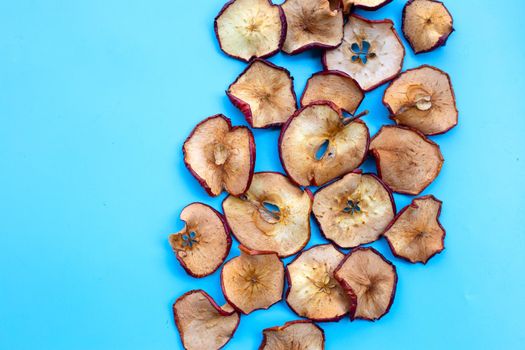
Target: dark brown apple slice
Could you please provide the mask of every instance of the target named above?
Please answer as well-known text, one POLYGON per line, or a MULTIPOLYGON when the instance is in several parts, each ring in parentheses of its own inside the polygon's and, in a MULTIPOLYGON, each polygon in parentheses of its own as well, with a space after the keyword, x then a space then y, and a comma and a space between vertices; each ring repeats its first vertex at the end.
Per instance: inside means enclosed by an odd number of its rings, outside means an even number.
POLYGON ((393 81, 386 90, 382 101, 389 110, 391 114, 391 118, 398 124, 408 126, 416 129, 427 135, 432 135, 444 133, 457 125, 458 119, 458 112, 456 105, 455 98, 449 75, 437 68, 428 65, 424 65, 417 68, 411 69, 404 72, 393 81))
POLYGON ((241 195, 247 190, 251 182, 255 161, 255 145, 252 132, 247 127, 232 127, 229 119, 220 114, 208 118, 198 124, 186 140, 183 146, 184 160, 187 168, 211 196, 218 196, 224 189, 232 195, 241 195))
POLYGON ((349 295, 352 303, 356 303, 356 307, 355 311, 351 316, 352 319, 362 319, 374 321, 385 315, 389 310, 393 302, 396 290, 397 280, 396 267, 373 248, 356 248, 349 253, 334 272, 335 277, 349 295))
POLYGON ((395 204, 389 189, 374 174, 362 174, 358 171, 346 175, 342 178, 323 187, 315 193, 313 205, 313 212, 323 234, 326 238, 342 248, 349 248, 372 242, 379 238, 395 216, 395 204))
POLYGON ((295 350, 324 350, 325 346, 325 338, 324 331, 311 321, 303 320, 298 320, 294 321, 288 322, 282 326, 279 326, 263 329, 263 340, 258 350, 284 350, 288 349, 295 350))
POLYGON ((178 260, 187 273, 194 277, 202 277, 210 275, 217 270, 226 258, 230 250, 231 244, 231 238, 229 234, 228 228, 221 214, 207 205, 202 203, 192 203, 184 208, 179 216, 185 223, 184 227, 180 232, 169 235, 169 242, 178 260))
POLYGON ((332 50, 327 50, 322 58, 325 69, 342 71, 356 80, 364 91, 369 91, 383 84, 398 75, 402 68, 405 51, 391 20, 368 20, 353 13, 344 27, 344 39, 340 46, 332 50))
POLYGON ((369 133, 366 124, 358 119, 343 119, 341 112, 334 104, 327 101, 318 101, 310 104, 297 111, 288 121, 282 129, 279 142, 279 148, 281 161, 286 172, 294 182, 302 186, 317 185, 322 185, 335 178, 356 169, 364 160, 367 153, 369 141, 369 133))
POLYGON ((229 56, 245 61, 249 61, 253 58, 263 58, 268 57, 276 53, 281 49, 286 33, 286 21, 283 13, 280 7, 267 0, 233 0, 226 3, 215 19, 215 32, 218 39, 220 48, 229 56))
POLYGON ((344 254, 339 251, 331 244, 315 246, 302 252, 287 266, 287 270, 288 288, 286 300, 291 309, 300 316, 315 321, 336 321, 340 319, 350 311, 351 306, 348 298, 345 292, 335 279, 333 274, 335 269, 344 258, 344 254))
POLYGON ((408 42, 416 54, 431 51, 445 44, 449 36, 453 31, 453 19, 449 11, 441 1, 431 0, 409 0, 406 4, 403 10, 403 23, 402 27, 403 33, 408 42))
POLYGON ((289 54, 296 54, 312 48, 333 48, 337 46, 341 43, 343 36, 343 14, 342 9, 336 1, 322 0, 286 0, 281 6, 284 12, 287 23, 287 31, 282 50, 289 54))
POLYGON ((392 2, 392 0, 342 0, 343 3, 344 13, 347 14, 351 12, 352 8, 357 8, 370 11, 376 10, 392 2))
POLYGON ((312 204, 311 191, 303 190, 291 183, 289 179, 282 174, 271 172, 263 172, 254 174, 252 183, 245 195, 238 198, 230 196, 223 201, 223 208, 228 225, 239 242, 250 249, 275 252, 281 257, 293 255, 302 249, 307 243, 310 237, 310 216, 312 204))
POLYGON ((249 65, 237 79, 229 88, 226 93, 231 101, 244 115, 249 124, 255 128, 263 128, 282 125, 294 113, 297 107, 296 97, 293 86, 293 79, 290 75, 289 71, 264 60, 257 59, 251 62, 249 65))
POLYGON ((373 138, 370 144, 370 151, 375 158, 379 176, 390 188, 394 192, 416 195, 420 193, 438 176, 444 161, 439 146, 417 131, 409 128, 396 126, 383 126, 380 130, 373 138))
POLYGON ((179 331, 182 343, 185 349, 190 350, 200 350, 205 349, 216 350, 222 348, 233 336, 238 326, 240 319, 239 315, 231 306, 227 305, 220 307, 215 302, 207 293, 201 290, 193 290, 186 293, 177 299, 173 306, 173 312, 176 325, 179 331))
POLYGON ((431 195, 427 195, 413 200, 411 204, 401 210, 388 230, 384 234, 389 244, 394 255, 404 259, 413 263, 420 262, 424 264, 432 257, 441 252, 444 248, 445 231, 439 222, 439 218, 441 210, 442 202, 431 195))

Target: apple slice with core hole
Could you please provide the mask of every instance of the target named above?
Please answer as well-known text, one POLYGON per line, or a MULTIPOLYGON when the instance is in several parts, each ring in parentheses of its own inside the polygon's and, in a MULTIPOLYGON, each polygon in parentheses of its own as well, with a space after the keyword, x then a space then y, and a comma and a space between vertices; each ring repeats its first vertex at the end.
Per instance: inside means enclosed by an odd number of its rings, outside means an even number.
POLYGON ((294 321, 288 322, 282 326, 279 326, 263 329, 263 340, 258 350, 284 350, 288 349, 295 350, 324 350, 325 338, 324 331, 312 322, 305 320, 298 320, 294 321))

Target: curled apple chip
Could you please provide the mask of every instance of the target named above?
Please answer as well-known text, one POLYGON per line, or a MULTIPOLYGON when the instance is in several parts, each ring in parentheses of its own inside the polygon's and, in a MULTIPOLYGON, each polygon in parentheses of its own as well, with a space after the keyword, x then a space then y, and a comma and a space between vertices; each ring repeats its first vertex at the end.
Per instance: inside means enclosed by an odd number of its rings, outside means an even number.
POLYGON ((263 330, 263 340, 258 350, 283 350, 287 349, 298 350, 324 350, 325 336, 323 330, 312 322, 305 320, 298 320, 294 321, 288 322, 281 326, 272 327, 263 330))
POLYGON ((346 74, 338 71, 322 71, 312 75, 307 82, 306 87, 301 98, 301 105, 305 106, 315 101, 319 101, 323 100, 332 102, 342 110, 350 114, 354 114, 364 98, 364 94, 357 82, 346 74))
POLYGON ((345 292, 334 277, 334 271, 339 264, 344 259, 344 254, 339 251, 331 244, 315 246, 302 252, 287 266, 288 289, 286 300, 291 309, 300 316, 315 321, 336 321, 340 319, 350 311, 351 306, 348 298, 345 292))
POLYGON ((222 307, 218 306, 210 296, 202 290, 193 290, 186 293, 177 299, 173 306, 173 312, 176 325, 179 331, 183 346, 188 350, 200 350, 205 349, 216 350, 222 348, 233 336, 238 326, 240 319, 239 314, 228 305, 222 307))
POLYGON ((334 273, 335 277, 348 294, 352 302, 356 304, 355 312, 351 316, 352 319, 362 319, 374 321, 380 318, 388 312, 393 302, 395 294, 397 282, 397 275, 395 266, 387 260, 377 251, 373 248, 356 248, 349 253, 341 263, 334 273))
POLYGON ((383 20, 369 20, 354 14, 350 16, 344 27, 344 39, 340 46, 332 50, 327 50, 322 58, 325 69, 342 71, 356 80, 364 91, 369 91, 392 79, 401 71, 405 52, 404 48, 391 21, 387 19, 383 20))
POLYGON ((415 130, 409 128, 396 126, 383 126, 377 134, 372 139, 370 146, 370 150, 376 161, 379 176, 390 188, 394 192, 416 195, 420 193, 436 178, 440 171, 444 161, 439 146, 415 130))
POLYGON ((250 250, 240 245, 241 255, 232 259, 225 264, 222 270, 221 279, 222 290, 227 301, 236 309, 244 314, 248 314, 255 310, 268 308, 282 299, 284 284, 284 265, 278 257, 276 253, 250 250))
POLYGON ((232 127, 229 119, 220 114, 208 118, 198 124, 186 140, 183 146, 184 160, 187 168, 211 196, 218 196, 224 189, 232 195, 239 195, 245 192, 249 186, 252 178, 255 161, 255 145, 252 132, 247 127, 232 127))
POLYGON ((424 65, 423 66, 405 71, 393 81, 386 90, 382 101, 391 113, 391 117, 397 124, 404 125, 414 128, 427 135, 433 135, 443 133, 449 130, 457 124, 458 118, 458 111, 456 107, 454 92, 448 74, 435 67, 424 65))
POLYGON ((376 10, 386 5, 392 1, 393 0, 342 0, 343 4, 344 13, 350 13, 351 9, 353 8, 357 8, 365 10, 370 10, 368 11, 376 10))
POLYGON ((294 182, 302 186, 314 185, 319 186, 341 175, 356 169, 364 160, 368 151, 369 137, 369 132, 365 123, 358 119, 343 118, 340 111, 334 104, 327 101, 317 101, 305 106, 296 112, 288 121, 282 129, 279 141, 279 148, 281 161, 286 172, 294 182))
POLYGON ((313 205, 313 212, 323 234, 326 238, 342 248, 349 248, 372 242, 378 239, 395 216, 395 205, 389 189, 374 174, 363 174, 355 172, 346 175, 342 178, 320 189, 315 193, 313 205))
POLYGON ((453 19, 449 11, 441 1, 431 0, 411 0, 406 3, 403 12, 403 22, 402 27, 403 33, 408 42, 416 54, 431 51, 445 44, 449 36, 453 31, 453 19))
POLYGON ((263 58, 268 57, 276 53, 281 49, 286 33, 286 21, 280 7, 272 4, 270 0, 233 0, 226 3, 215 19, 215 32, 218 39, 220 48, 228 55, 244 61, 248 61, 253 58, 263 58))
POLYGON ((293 255, 302 249, 307 243, 310 237, 310 224, 309 217, 311 212, 312 202, 311 193, 307 190, 303 191, 282 174, 270 172, 263 172, 254 174, 252 183, 245 195, 238 197, 228 196, 223 203, 223 208, 228 225, 239 242, 250 249, 275 252, 281 257, 293 255))
POLYGON ((411 204, 401 210, 394 221, 384 235, 388 242, 394 255, 409 261, 413 263, 420 262, 424 264, 432 257, 441 252, 444 248, 445 231, 439 221, 442 202, 431 195, 413 199, 411 204))
POLYGON ((255 128, 262 128, 281 125, 295 112, 297 103, 295 93, 293 87, 293 79, 290 75, 289 71, 264 60, 257 59, 251 62, 245 70, 229 88, 226 93, 231 101, 244 115, 249 124, 255 128))
POLYGON ((296 54, 311 48, 332 48, 337 46, 341 43, 343 36, 343 13, 338 1, 328 0, 286 0, 281 6, 284 12, 287 24, 287 31, 282 50, 289 54, 296 54))

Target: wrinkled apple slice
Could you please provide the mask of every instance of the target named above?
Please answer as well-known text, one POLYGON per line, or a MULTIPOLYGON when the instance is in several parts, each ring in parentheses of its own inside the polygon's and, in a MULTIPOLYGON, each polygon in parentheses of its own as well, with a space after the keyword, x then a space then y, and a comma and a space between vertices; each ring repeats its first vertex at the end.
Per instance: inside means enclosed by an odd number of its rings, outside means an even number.
POLYGON ((286 300, 291 309, 300 316, 315 321, 336 321, 340 319, 349 312, 351 306, 345 292, 335 279, 333 273, 336 268, 345 256, 331 244, 325 244, 316 246, 304 251, 293 260, 287 267, 288 288, 286 300))
POLYGON ((338 180, 322 188, 315 193, 313 205, 313 212, 324 236, 342 248, 350 248, 377 240, 381 235, 395 216, 395 205, 391 193, 381 181, 373 174, 350 173, 338 180))
POLYGON ((281 49, 286 33, 286 21, 280 7, 272 4, 270 0, 233 0, 226 3, 218 15, 215 19, 215 32, 218 39, 220 48, 228 55, 244 61, 248 61, 253 58, 263 58, 268 57, 276 53, 281 49))
POLYGON ((416 54, 431 51, 445 44, 449 36, 453 30, 453 20, 450 13, 442 2, 434 0, 411 0, 406 3, 403 12, 403 23, 402 27, 403 33, 408 42, 416 54))
POLYGON ((441 252, 444 248, 445 231, 439 221, 442 202, 431 195, 427 195, 413 200, 411 204, 401 210, 388 230, 384 234, 391 248, 394 255, 407 260, 413 263, 420 262, 424 264, 432 257, 441 252))
POLYGON ((359 119, 353 120, 348 118, 343 119, 340 111, 334 104, 327 101, 318 101, 307 105, 298 111, 290 118, 281 131, 279 146, 281 160, 286 173, 298 184, 302 186, 317 185, 322 185, 329 181, 358 167, 364 160, 366 156, 369 142, 369 133, 366 124, 359 119))
POLYGON ((282 299, 284 284, 284 265, 278 257, 276 253, 250 250, 240 245, 241 255, 230 260, 224 265, 221 276, 221 283, 223 292, 226 299, 233 307, 244 314, 248 314, 255 310, 268 308, 282 299))
POLYGON ((309 190, 304 191, 290 182, 288 178, 281 174, 270 172, 262 172, 254 175, 250 188, 245 195, 238 198, 231 196, 227 197, 223 203, 223 208, 228 225, 239 242, 250 249, 275 252, 281 257, 293 255, 302 249, 307 243, 310 237, 310 224, 309 217, 311 212, 312 200, 309 190))
POLYGON ((247 127, 232 127, 229 119, 222 115, 216 115, 206 119, 197 125, 185 142, 183 146, 184 160, 187 168, 211 196, 218 196, 224 189, 232 195, 239 195, 245 192, 249 186, 252 178, 255 161, 255 145, 253 135, 247 127))
POLYGON ((394 80, 386 90, 382 101, 392 114, 391 118, 398 124, 409 126, 418 130, 427 135, 433 135, 443 133, 449 130, 457 124, 458 118, 458 111, 456 107, 454 92, 448 74, 432 66, 425 65, 418 68, 407 70, 394 80))
POLYGON ((387 260, 377 251, 373 248, 357 248, 350 252, 341 263, 334 273, 335 277, 349 295, 352 302, 357 304, 355 311, 351 316, 352 319, 362 319, 374 321, 380 318, 388 312, 393 302, 395 294, 397 281, 397 275, 395 266, 387 260))
POLYGON ((286 0, 281 6, 285 14, 287 25, 287 31, 282 50, 289 54, 296 54, 311 48, 333 48, 340 44, 343 37, 343 12, 337 1, 321 0, 286 0))
POLYGON ((169 235, 169 242, 178 260, 187 273, 195 277, 203 277, 211 274, 216 271, 226 258, 229 252, 231 245, 231 238, 229 234, 227 226, 223 219, 222 215, 212 208, 202 203, 192 203, 184 208, 180 215, 181 220, 185 221, 185 226, 180 232, 169 235))
POLYGON ((231 101, 244 115, 249 124, 253 127, 258 128, 262 128, 281 125, 295 112, 297 103, 295 93, 293 87, 293 79, 290 75, 289 71, 281 67, 276 66, 269 62, 257 59, 253 61, 229 88, 226 93, 231 101))
POLYGON ((357 8, 371 11, 376 10, 384 6, 392 1, 393 0, 342 0, 343 4, 344 13, 350 13, 351 9, 353 8, 357 8))
POLYGON ((258 350, 284 350, 288 349, 295 350, 324 350, 325 336, 323 330, 312 322, 305 320, 298 320, 294 321, 288 322, 281 326, 272 327, 263 330, 263 340, 258 350))
POLYGON ((179 297, 173 306, 174 319, 180 335, 184 348, 188 350, 198 350, 207 349, 214 350, 222 348, 233 336, 238 326, 240 319, 240 315, 228 305, 219 307, 207 293, 201 290, 192 290, 179 297))
POLYGON ((392 20, 369 20, 356 15, 351 15, 344 27, 344 38, 342 44, 335 49, 326 51, 323 57, 323 63, 326 69, 342 71, 356 80, 364 91, 369 91, 392 79, 401 71, 405 52, 404 48, 394 28, 392 20))
POLYGON ((416 195, 420 193, 436 178, 440 171, 444 161, 439 146, 415 130, 408 128, 396 126, 383 126, 380 130, 373 138, 370 144, 370 150, 376 161, 379 176, 390 188, 394 192, 416 195))
POLYGON ((364 94, 357 82, 346 74, 338 71, 322 71, 312 75, 307 82, 304 92, 301 98, 301 105, 305 106, 315 101, 319 101, 323 100, 332 102, 342 110, 350 114, 354 114, 364 98, 364 94))

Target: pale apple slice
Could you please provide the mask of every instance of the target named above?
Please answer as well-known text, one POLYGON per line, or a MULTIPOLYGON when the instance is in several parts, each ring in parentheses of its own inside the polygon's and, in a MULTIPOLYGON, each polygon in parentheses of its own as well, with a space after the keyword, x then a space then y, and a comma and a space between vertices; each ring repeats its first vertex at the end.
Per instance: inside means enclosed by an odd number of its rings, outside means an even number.
POLYGON ((356 303, 356 308, 354 313, 350 315, 352 319, 363 319, 373 321, 378 320, 388 312, 393 302, 396 290, 397 280, 397 274, 395 266, 380 254, 376 249, 370 248, 357 248, 351 251, 341 263, 334 273, 335 277, 349 295, 350 299, 356 303))
POLYGON ((324 331, 313 322, 305 320, 298 320, 285 323, 283 326, 279 326, 263 329, 263 340, 258 350, 284 350, 288 349, 293 350, 324 350, 325 346, 325 338, 324 331))
POLYGON ((241 195, 247 190, 251 182, 255 161, 255 145, 252 132, 247 127, 232 127, 230 120, 224 116, 219 114, 208 118, 198 124, 186 140, 183 146, 184 160, 187 168, 203 187, 211 196, 218 196, 224 189, 232 195, 241 195))
POLYGON ((343 36, 343 14, 342 9, 337 1, 321 0, 286 0, 281 6, 284 12, 287 23, 287 31, 282 50, 286 53, 291 54, 296 54, 312 48, 333 48, 337 46, 341 43, 343 36))
POLYGON ((239 242, 250 249, 275 252, 281 257, 289 256, 297 253, 306 245, 310 237, 310 216, 312 204, 311 191, 303 190, 293 184, 288 178, 281 174, 272 172, 263 172, 254 174, 252 183, 246 194, 240 197, 228 196, 223 203, 223 208, 226 220, 234 235, 239 242))
POLYGON ((379 238, 395 216, 395 204, 390 190, 373 174, 363 174, 355 172, 346 175, 342 178, 323 187, 315 193, 313 205, 313 212, 323 234, 326 238, 342 248, 350 248, 375 241, 379 238))
POLYGON ((300 316, 315 321, 337 321, 346 315, 349 311, 352 312, 349 300, 345 292, 334 277, 334 271, 343 259, 345 255, 339 251, 331 244, 325 244, 316 246, 304 251, 293 260, 287 267, 288 290, 286 300, 291 309, 300 316))
POLYGON ((455 97, 449 75, 437 68, 428 65, 424 65, 417 68, 411 69, 404 72, 391 83, 384 93, 383 102, 389 110, 391 114, 391 118, 398 124, 408 126, 416 129, 427 135, 432 135, 444 133, 457 125, 458 119, 458 111, 456 107, 455 97))
POLYGON ((281 8, 268 0, 233 0, 226 3, 215 19, 214 25, 220 48, 229 56, 245 61, 249 61, 253 58, 263 58, 268 57, 278 52, 281 48, 285 38, 286 32, 286 21, 281 8))
POLYGON ((302 186, 317 185, 322 185, 335 178, 356 169, 364 160, 367 153, 369 141, 369 133, 366 124, 358 119, 343 119, 340 111, 333 103, 326 101, 317 101, 305 106, 294 114, 282 128, 279 143, 281 161, 286 172, 294 182, 302 186))
POLYGON ((288 70, 263 60, 257 59, 250 63, 248 67, 241 74, 234 83, 232 83, 226 93, 230 100, 244 115, 249 124, 255 128, 264 128, 278 126, 286 122, 291 115, 295 112, 297 105, 296 97, 293 86, 293 79, 288 70))
POLYGON ((284 265, 278 257, 276 253, 256 251, 246 248, 240 245, 241 255, 232 259, 225 264, 222 270, 221 277, 221 284, 224 296, 229 303, 237 310, 244 314, 248 314, 256 310, 268 308, 282 299, 283 295, 284 281, 284 265))
POLYGON ((384 234, 389 244, 394 255, 404 259, 413 263, 420 262, 424 264, 435 255, 441 252, 444 248, 445 231, 439 222, 439 218, 441 210, 442 202, 431 195, 427 195, 413 200, 411 204, 401 210, 388 230, 384 234))
POLYGON ((223 347, 233 336, 238 326, 240 319, 239 314, 227 304, 222 307, 218 306, 212 298, 205 292, 201 290, 192 290, 179 297, 173 306, 173 312, 176 325, 179 331, 182 343, 185 349, 190 350, 200 350, 204 349, 217 350, 223 347))
POLYGON ((453 31, 453 19, 449 11, 441 1, 431 0, 409 0, 406 4, 403 10, 403 23, 402 27, 403 33, 408 42, 416 54, 431 51, 441 46, 445 45, 448 38, 453 31))
POLYGON ((351 12, 352 8, 356 8, 371 11, 376 10, 392 2, 392 0, 342 0, 343 4, 344 13, 347 14, 351 12))
POLYGON ((372 139, 370 146, 370 152, 374 156, 380 178, 395 192, 413 195, 417 195, 423 191, 438 175, 444 162, 439 146, 417 131, 409 128, 396 126, 383 126, 377 134, 372 139))
POLYGON ((397 76, 401 70, 405 54, 405 50, 399 38, 391 20, 368 20, 353 13, 344 27, 344 38, 342 44, 335 49, 326 51, 323 57, 323 62, 325 69, 342 71, 356 80, 364 91, 369 91, 383 84, 397 76))

